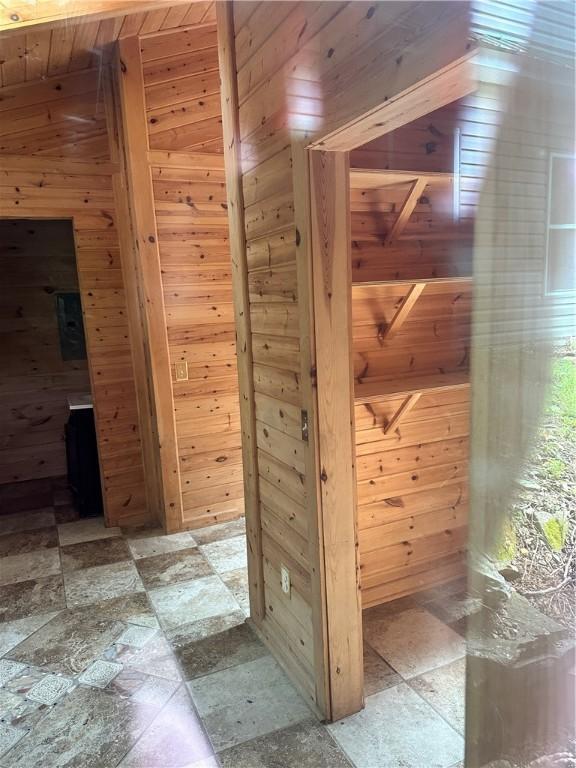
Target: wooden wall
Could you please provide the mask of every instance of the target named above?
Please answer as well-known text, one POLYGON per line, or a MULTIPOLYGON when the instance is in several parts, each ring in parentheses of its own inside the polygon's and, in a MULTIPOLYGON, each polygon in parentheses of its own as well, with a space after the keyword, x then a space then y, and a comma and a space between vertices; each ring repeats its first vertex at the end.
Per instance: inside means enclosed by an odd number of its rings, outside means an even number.
POLYGON ((154 202, 171 369, 182 499, 182 527, 196 527, 237 517, 243 513, 243 488, 235 339, 223 151, 220 86, 216 25, 208 23, 194 29, 156 36, 140 41, 154 202), (176 365, 187 365, 187 380, 176 379, 176 365))
POLYGON ((67 395, 91 391, 86 360, 63 361, 59 336, 56 294, 60 292, 79 292, 72 226, 69 221, 29 221, 15 220, 0 220, 0 268, 3 278, 0 290, 0 367, 2 374, 0 401, 0 423, 2 427, 2 442, 0 448, 0 484, 66 474, 64 427, 68 417, 67 395))
POLYGON ((116 216, 112 186, 113 164, 108 162, 109 154, 100 74, 96 69, 37 82, 5 87, 0 90, 0 214, 4 217, 73 219, 78 272, 88 350, 90 378, 94 400, 106 515, 109 524, 137 524, 151 520, 146 504, 135 387, 118 238, 115 223, 116 216))
POLYGON ((468 374, 470 335, 471 287, 470 282, 428 282, 399 332, 388 340, 383 333, 414 284, 402 283, 373 287, 354 287, 352 308, 354 367, 357 396, 355 408, 359 547, 363 607, 369 606, 422 589, 463 574, 466 543, 469 406, 468 374), (415 396, 419 398, 413 408, 396 424, 392 423, 397 413, 415 396), (362 389, 368 386, 374 394, 364 403, 362 389))
POLYGON ((81 72, 46 79, 42 81, 8 86, 0 89, 0 108, 3 112, 0 130, 0 153, 5 154, 50 157, 62 157, 84 161, 110 158, 104 107, 102 78, 99 69, 90 69, 81 72))
POLYGON ((247 516, 253 525, 251 572, 253 576, 262 562, 265 617, 258 621, 261 631, 308 698, 326 717, 340 717, 362 706, 355 671, 360 660, 354 541, 338 537, 338 519, 330 521, 330 537, 325 540, 319 495, 321 482, 329 480, 339 458, 318 468, 317 453, 314 332, 311 312, 310 225, 307 144, 333 131, 466 52, 467 8, 459 3, 277 3, 271 15, 268 3, 234 3, 236 83, 239 114, 238 135, 226 137, 226 144, 241 141, 242 182, 250 315, 247 333, 252 345, 245 351, 254 383, 247 376, 241 397, 250 398, 256 421, 257 455, 249 469, 259 480, 247 516), (280 566, 286 565, 292 574, 292 593, 286 596, 280 589, 280 566), (324 571, 324 545, 329 555, 330 568, 324 571), (303 434, 302 421, 308 419, 309 433, 303 434))

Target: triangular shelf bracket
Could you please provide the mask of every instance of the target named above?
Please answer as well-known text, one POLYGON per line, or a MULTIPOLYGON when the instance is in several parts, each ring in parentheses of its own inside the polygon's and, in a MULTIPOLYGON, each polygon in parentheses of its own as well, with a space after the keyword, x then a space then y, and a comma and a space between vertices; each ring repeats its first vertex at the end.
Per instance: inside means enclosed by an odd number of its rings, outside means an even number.
POLYGON ((414 407, 420 399, 422 392, 418 392, 412 394, 407 397, 391 419, 386 424, 383 429, 384 435, 389 435, 399 427, 401 422, 414 407))
POLYGON ((406 320, 417 300, 426 286, 426 282, 420 282, 412 285, 408 291, 391 321, 383 330, 379 329, 378 333, 378 337, 381 343, 385 341, 389 341, 400 329, 406 320))

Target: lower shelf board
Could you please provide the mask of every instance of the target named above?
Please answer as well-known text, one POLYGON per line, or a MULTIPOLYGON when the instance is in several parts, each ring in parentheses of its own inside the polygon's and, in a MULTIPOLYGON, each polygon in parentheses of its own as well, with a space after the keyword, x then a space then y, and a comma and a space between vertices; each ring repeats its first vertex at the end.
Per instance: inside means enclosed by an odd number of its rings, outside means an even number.
POLYGON ((454 372, 443 374, 434 374, 385 380, 378 380, 361 383, 356 383, 354 395, 355 403, 366 403, 377 402, 389 397, 407 396, 429 392, 439 392, 450 389, 463 388, 468 388, 470 384, 468 372, 454 372))

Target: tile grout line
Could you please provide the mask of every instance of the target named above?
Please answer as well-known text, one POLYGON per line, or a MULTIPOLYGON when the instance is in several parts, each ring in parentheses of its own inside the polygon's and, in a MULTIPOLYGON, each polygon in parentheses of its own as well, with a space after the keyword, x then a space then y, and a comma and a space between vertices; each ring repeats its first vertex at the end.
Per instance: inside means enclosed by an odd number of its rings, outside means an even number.
MULTIPOLYGON (((213 754, 219 764, 218 754, 206 729, 204 720, 199 713, 191 693, 189 689, 182 665, 160 620, 160 617, 149 594, 149 589, 142 580, 146 596, 147 601, 158 623, 158 627, 164 639, 169 647, 171 656, 175 663, 180 673, 181 677, 178 687, 175 692, 157 714, 150 725, 152 724, 170 702, 181 687, 183 687, 188 699, 202 729, 204 735, 212 748, 213 754)), ((132 562, 137 570, 137 561, 128 540, 128 536, 122 532, 122 536, 126 542, 129 550, 132 562)), ((146 729, 116 765, 117 768, 129 753, 143 737, 148 729, 146 729)), ((204 555, 193 536, 194 545, 198 550, 200 554, 212 568, 212 566, 204 555)))
MULTIPOLYGON (((245 613, 236 597, 223 579, 223 574, 231 572, 231 571, 220 572, 216 571, 214 567, 202 550, 201 547, 207 545, 201 545, 196 542, 196 546, 204 559, 212 569, 214 573, 218 578, 224 587, 229 593, 237 605, 239 610, 244 617, 244 624, 249 617, 245 613)), ((184 680, 184 685, 191 700, 194 708, 204 729, 204 720, 199 713, 188 686, 188 681, 184 680)), ((208 734, 205 732, 214 751, 214 754, 219 763, 218 755, 230 747, 225 748, 220 750, 216 750, 208 734)), ((282 726, 266 733, 262 736, 268 736, 274 733, 277 733, 291 726, 282 726)), ((216 541, 224 541, 235 538, 243 537, 246 542, 246 536, 244 532, 243 534, 238 534, 218 540, 216 541)), ((217 674, 217 672, 210 672, 193 679, 205 679, 217 674)), ((253 741, 258 737, 254 737, 238 744, 232 746, 239 746, 253 741)), ((333 742, 335 741, 328 730, 327 732, 333 742)), ((167 641, 172 649, 172 645, 169 639, 166 637, 167 641)), ((321 726, 326 727, 319 721, 318 721, 321 726)), ((311 709, 310 712, 313 716, 314 714, 311 709)), ((269 651, 267 655, 272 656, 269 651)), ((178 659, 179 669, 181 667, 178 659)), ((212 544, 217 542, 208 542, 212 544)), ((240 664, 233 666, 242 666, 240 664)), ((190 531, 192 537, 193 539, 193 535, 190 531)), ((233 668, 232 666, 227 669, 233 668)), ((339 745, 336 746, 340 749, 339 745)))

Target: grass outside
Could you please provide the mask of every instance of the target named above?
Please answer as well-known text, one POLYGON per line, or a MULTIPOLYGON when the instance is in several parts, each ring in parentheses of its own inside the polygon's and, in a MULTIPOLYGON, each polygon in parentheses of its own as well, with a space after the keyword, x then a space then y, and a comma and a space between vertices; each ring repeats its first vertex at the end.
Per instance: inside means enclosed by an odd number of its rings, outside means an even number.
POLYGON ((552 381, 544 415, 530 462, 520 484, 520 491, 513 512, 512 521, 505 546, 508 562, 519 574, 514 586, 546 614, 573 629, 576 621, 576 345, 573 341, 558 352, 553 362, 552 381))

